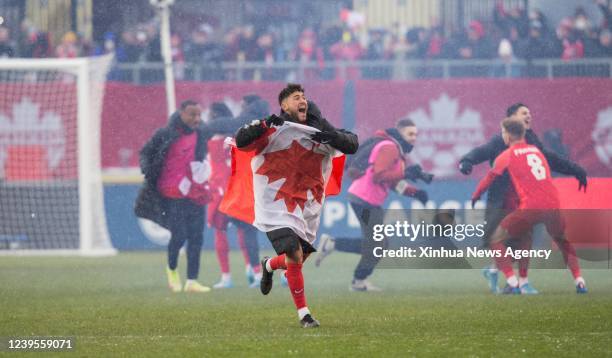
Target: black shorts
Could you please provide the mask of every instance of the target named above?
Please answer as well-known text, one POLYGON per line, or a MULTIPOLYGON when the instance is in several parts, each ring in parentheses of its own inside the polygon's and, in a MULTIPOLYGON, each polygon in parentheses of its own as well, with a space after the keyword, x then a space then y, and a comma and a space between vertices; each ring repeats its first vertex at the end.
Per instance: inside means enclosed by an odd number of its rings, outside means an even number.
POLYGON ((312 245, 306 241, 302 239, 292 230, 288 228, 283 228, 275 230, 266 233, 268 238, 272 245, 276 253, 279 255, 286 253, 291 253, 297 251, 299 245, 301 245, 302 251, 305 256, 311 253, 316 251, 312 245))

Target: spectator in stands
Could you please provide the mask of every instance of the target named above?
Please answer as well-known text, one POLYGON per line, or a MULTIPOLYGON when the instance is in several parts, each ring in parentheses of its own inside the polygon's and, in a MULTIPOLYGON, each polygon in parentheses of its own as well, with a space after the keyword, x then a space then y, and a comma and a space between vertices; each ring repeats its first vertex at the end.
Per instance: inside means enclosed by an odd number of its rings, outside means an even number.
POLYGON ((460 59, 486 59, 493 58, 494 48, 490 40, 485 33, 484 27, 480 21, 474 20, 470 22, 467 32, 467 38, 464 42, 460 44, 458 49, 457 54, 460 59))
POLYGON ((253 52, 253 59, 259 62, 263 62, 267 64, 271 64, 275 62, 274 55, 274 48, 275 42, 274 38, 272 34, 268 32, 259 35, 256 41, 256 47, 253 52))
POLYGON ((583 7, 577 7, 574 16, 572 26, 573 29, 578 32, 584 36, 590 31, 592 27, 592 23, 588 17, 587 13, 583 7))
POLYGON ((146 48, 146 61, 151 62, 157 62, 155 63, 163 62, 163 57, 161 51, 161 42, 159 28, 159 24, 155 21, 150 21, 142 26, 140 31, 144 33, 144 37, 142 35, 141 38, 144 38, 144 44, 143 44, 146 48))
POLYGON ((385 43, 385 39, 386 31, 383 29, 374 29, 369 32, 368 45, 363 59, 370 60, 380 60, 389 58, 389 54, 385 43))
POLYGON ((272 80, 283 80, 282 72, 275 71, 275 69, 271 68, 275 61, 274 54, 275 39, 272 33, 267 32, 259 35, 256 42, 257 46, 254 51, 253 60, 258 62, 262 62, 266 64, 267 67, 256 73, 257 79, 261 79, 269 81, 272 80))
POLYGON ((512 26, 505 35, 500 41, 498 45, 497 53, 499 58, 506 63, 511 62, 515 59, 515 50, 518 46, 520 39, 518 30, 516 27, 512 26))
POLYGON ((94 55, 100 55, 108 53, 115 51, 116 45, 115 41, 116 37, 115 33, 110 31, 109 31, 104 34, 103 41, 102 43, 97 45, 94 50, 94 55))
POLYGON ((77 58, 80 54, 80 46, 78 42, 78 37, 74 32, 70 31, 62 35, 61 43, 57 46, 55 51, 56 57, 61 58, 77 58))
POLYGON ((607 57, 612 57, 612 32, 607 29, 603 29, 596 40, 590 40, 585 43, 585 53, 586 57, 592 57, 596 58, 607 57))
POLYGON ((252 24, 248 24, 241 29, 241 32, 238 38, 238 46, 239 50, 237 56, 238 61, 256 61, 257 44, 257 40, 254 26, 252 24))
POLYGON ((549 24, 548 20, 541 10, 536 8, 536 9, 531 10, 529 16, 529 20, 524 24, 525 28, 524 37, 526 37, 528 33, 530 23, 533 22, 538 21, 541 27, 540 29, 541 33, 548 37, 551 33, 551 28, 549 24))
POLYGON ((305 81, 316 79, 319 77, 320 70, 323 68, 325 61, 323 49, 319 45, 317 35, 312 28, 308 27, 303 30, 297 42, 297 46, 289 52, 288 59, 290 61, 295 61, 301 64, 316 63, 318 67, 314 68, 310 67, 303 69, 303 77, 305 81))
POLYGON ((578 31, 573 28, 571 20, 567 19, 567 20, 562 21, 557 30, 557 35, 560 42, 561 42, 562 48, 561 58, 566 61, 585 57, 584 56, 584 46, 580 35, 578 31))
MULTIPOLYGON (((330 52, 336 61, 355 61, 361 58, 364 51, 357 39, 351 32, 347 30, 343 33, 341 41, 338 42, 331 47, 330 52)), ((356 66, 346 66, 345 79, 357 79, 360 75, 359 70, 356 66)), ((341 78, 341 74, 337 73, 335 78, 341 78)), ((342 71, 338 68, 338 72, 342 71)))
POLYGON ((49 33, 44 31, 38 31, 35 35, 31 43, 31 46, 29 51, 30 55, 29 57, 36 58, 47 58, 52 56, 52 52, 51 41, 49 33))
POLYGON ((445 40, 442 27, 438 26, 434 26, 431 30, 427 39, 427 45, 426 58, 433 59, 442 57, 442 50, 445 44, 445 40))
POLYGON ((213 28, 207 24, 200 24, 191 34, 190 39, 190 43, 186 45, 185 52, 185 61, 192 63, 206 64, 208 65, 212 64, 217 65, 223 61, 223 47, 212 39, 213 33, 213 28))
POLYGON ((602 13, 603 18, 603 22, 601 28, 603 29, 607 29, 612 32, 612 12, 610 9, 610 5, 612 5, 608 0, 597 0, 597 2, 598 6, 602 13))
POLYGON ((318 44, 317 36, 313 29, 308 27, 303 30, 297 42, 297 46, 289 53, 289 61, 296 61, 302 63, 317 62, 322 67, 324 63, 324 56, 323 49, 318 44))
POLYGON ((427 50, 427 45, 429 45, 425 42, 426 36, 426 30, 421 27, 415 27, 406 32, 405 37, 405 42, 407 47, 405 55, 404 55, 406 59, 421 59, 425 57, 427 50))
POLYGON ((9 29, 3 26, 0 26, 0 58, 13 57, 15 56, 15 52, 14 48, 11 43, 9 29))
POLYGON ((547 36, 542 33, 542 24, 538 21, 534 21, 530 23, 529 36, 520 42, 517 51, 515 51, 518 57, 523 58, 528 60, 548 58, 559 58, 562 51, 562 46, 559 40, 553 36, 547 36))
MULTIPOLYGON (((519 33, 520 37, 524 38, 528 35, 529 25, 529 20, 530 20, 526 14, 525 10, 517 6, 509 10, 505 10, 503 1, 499 0, 496 4, 493 13, 493 23, 504 33, 508 33, 511 28, 516 28, 519 33)), ((533 20, 540 20, 538 17, 541 11, 535 9, 530 15, 531 18, 533 14, 533 20)))
POLYGON ((132 63, 139 62, 143 55, 145 50, 144 43, 146 39, 146 35, 141 32, 137 33, 132 30, 127 30, 122 32, 121 37, 121 41, 118 47, 117 52, 117 60, 120 62, 132 63))
MULTIPOLYGON (((382 60, 390 59, 390 54, 385 43, 385 37, 386 33, 384 29, 375 29, 370 31, 369 36, 368 46, 363 59, 371 61, 382 60)), ((376 79, 389 78, 390 74, 390 69, 386 67, 372 66, 374 67, 367 67, 363 68, 363 74, 364 78, 376 79)))

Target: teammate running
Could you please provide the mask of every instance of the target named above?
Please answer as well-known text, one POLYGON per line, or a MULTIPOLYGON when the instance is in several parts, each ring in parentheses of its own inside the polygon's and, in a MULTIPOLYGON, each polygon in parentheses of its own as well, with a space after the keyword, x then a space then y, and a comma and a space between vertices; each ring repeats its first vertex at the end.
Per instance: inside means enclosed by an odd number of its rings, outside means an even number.
POLYGON ((491 237, 491 248, 502 252, 502 256, 496 258, 497 267, 506 275, 507 284, 502 293, 509 294, 520 294, 519 282, 515 274, 509 257, 505 257, 505 243, 508 239, 521 237, 529 232, 537 223, 544 223, 548 232, 559 246, 564 256, 565 261, 574 277, 576 286, 579 293, 586 292, 585 282, 581 274, 575 251, 566 239, 564 232, 564 222, 559 211, 560 205, 557 191, 552 182, 548 161, 538 148, 525 142, 525 126, 522 121, 511 118, 507 118, 502 121, 502 138, 508 148, 498 156, 493 167, 479 184, 472 197, 472 205, 476 202, 496 178, 502 175, 507 171, 515 190, 519 197, 519 207, 503 219, 491 237))
MULTIPOLYGON (((263 216, 258 219, 258 225, 273 227, 266 234, 278 256, 262 260, 262 267, 263 275, 260 287, 265 296, 272 290, 273 272, 278 269, 286 269, 286 276, 291 294, 296 307, 301 326, 306 328, 319 326, 319 322, 313 318, 307 305, 304 289, 304 278, 302 272, 302 265, 311 253, 315 251, 312 242, 316 236, 316 232, 307 234, 305 238, 297 234, 299 229, 293 226, 307 227, 316 227, 319 223, 310 223, 311 218, 319 218, 320 207, 315 211, 310 211, 300 215, 293 212, 276 210, 275 217, 263 216), (281 227, 277 224, 281 219, 285 222, 298 224, 293 225, 288 224, 281 227)), ((243 150, 260 146, 268 146, 268 137, 272 132, 267 129, 272 125, 279 127, 286 121, 292 122, 315 128, 319 131, 311 135, 311 140, 347 154, 355 153, 358 147, 358 141, 356 135, 347 131, 336 129, 320 115, 309 115, 308 105, 302 86, 297 84, 288 84, 279 94, 279 103, 282 110, 280 116, 273 115, 263 121, 255 121, 250 125, 245 126, 238 131, 235 138, 237 147, 243 150)), ((298 171, 305 168, 296 166, 289 163, 283 163, 287 171, 298 171)), ((316 185, 324 185, 317 180, 318 174, 313 172, 311 181, 316 185)), ((265 196, 267 192, 263 191, 255 195, 265 196)))

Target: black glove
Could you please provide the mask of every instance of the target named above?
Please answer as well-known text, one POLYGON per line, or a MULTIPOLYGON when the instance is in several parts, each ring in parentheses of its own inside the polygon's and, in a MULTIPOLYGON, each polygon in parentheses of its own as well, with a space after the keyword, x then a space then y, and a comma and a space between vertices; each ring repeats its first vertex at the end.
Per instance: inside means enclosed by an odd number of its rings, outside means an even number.
POLYGON ((474 209, 475 207, 476 202, 480 199, 478 198, 473 198, 471 202, 471 208, 474 209))
POLYGON ((583 168, 579 167, 576 174, 575 173, 575 178, 579 181, 579 185, 578 190, 583 190, 586 194, 587 185, 588 181, 587 180, 587 174, 585 170, 583 168))
POLYGON ((428 196, 427 192, 421 189, 415 192, 413 196, 425 206, 428 200, 428 196))
POLYGON ((404 177, 415 182, 420 179, 427 184, 431 183, 434 177, 434 174, 428 173, 423 171, 420 165, 417 164, 407 167, 404 172, 404 177))
POLYGON ((416 181, 420 176, 422 172, 422 168, 420 165, 416 164, 416 165, 409 166, 405 169, 404 173, 404 177, 409 180, 416 181))
POLYGON ((459 169, 462 174, 467 175, 471 174, 473 168, 473 164, 468 160, 462 160, 459 164, 459 169))
POLYGON ((272 114, 266 118, 264 120, 267 127, 271 127, 272 125, 277 126, 281 126, 284 124, 284 120, 283 118, 276 115, 276 114, 272 114))
POLYGON ((333 141, 337 138, 338 134, 336 132, 330 131, 321 131, 313 134, 309 137, 314 141, 323 144, 327 144, 333 141))

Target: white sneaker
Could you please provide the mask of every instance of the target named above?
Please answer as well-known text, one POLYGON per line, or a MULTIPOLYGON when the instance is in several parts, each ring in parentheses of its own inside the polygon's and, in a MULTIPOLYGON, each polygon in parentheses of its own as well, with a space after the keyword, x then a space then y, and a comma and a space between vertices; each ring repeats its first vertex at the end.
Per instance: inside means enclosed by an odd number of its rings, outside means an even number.
POLYGON ((378 292, 382 291, 382 289, 374 285, 370 282, 367 280, 358 280, 354 279, 351 283, 350 288, 349 286, 350 291, 367 292, 378 292))
POLYGON ((334 238, 327 234, 321 234, 320 241, 317 247, 317 256, 315 262, 315 267, 319 267, 324 258, 330 255, 335 249, 335 245, 334 238))

